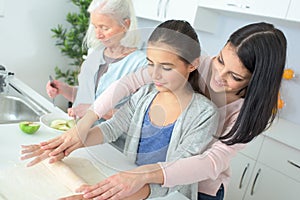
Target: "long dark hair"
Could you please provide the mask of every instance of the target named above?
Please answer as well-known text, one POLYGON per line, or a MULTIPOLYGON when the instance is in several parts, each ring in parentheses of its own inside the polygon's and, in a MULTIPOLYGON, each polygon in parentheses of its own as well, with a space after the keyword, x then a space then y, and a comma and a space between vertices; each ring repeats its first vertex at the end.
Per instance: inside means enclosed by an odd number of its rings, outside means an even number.
MULTIPOLYGON (((148 39, 148 43, 155 43, 159 44, 160 43, 165 44, 173 48, 180 59, 187 64, 191 64, 196 58, 199 58, 201 52, 200 43, 197 34, 191 25, 187 21, 179 20, 169 20, 162 23, 156 27, 148 39)), ((199 74, 197 70, 195 70, 189 74, 188 80, 190 84, 194 91, 201 93, 198 82, 199 78, 199 74)), ((197 67, 199 66, 194 66, 197 67)))
POLYGON ((283 33, 271 24, 262 22, 248 25, 243 27, 232 34, 227 42, 234 46, 236 48, 236 52, 239 58, 244 65, 252 74, 250 81, 246 89, 246 93, 244 97, 244 101, 236 121, 229 133, 218 138, 223 142, 229 145, 237 143, 246 143, 250 141, 269 127, 276 116, 277 112, 277 99, 286 60, 286 54, 287 42, 283 33))

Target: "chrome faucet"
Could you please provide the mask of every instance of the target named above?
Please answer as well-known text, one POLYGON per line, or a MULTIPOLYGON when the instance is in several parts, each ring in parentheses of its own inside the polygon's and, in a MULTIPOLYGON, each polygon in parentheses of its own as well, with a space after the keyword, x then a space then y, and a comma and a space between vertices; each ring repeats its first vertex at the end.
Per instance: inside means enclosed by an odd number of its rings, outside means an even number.
POLYGON ((7 77, 15 74, 11 72, 7 72, 4 66, 2 65, 0 65, 0 94, 1 94, 7 91, 8 85, 8 81, 7 77))

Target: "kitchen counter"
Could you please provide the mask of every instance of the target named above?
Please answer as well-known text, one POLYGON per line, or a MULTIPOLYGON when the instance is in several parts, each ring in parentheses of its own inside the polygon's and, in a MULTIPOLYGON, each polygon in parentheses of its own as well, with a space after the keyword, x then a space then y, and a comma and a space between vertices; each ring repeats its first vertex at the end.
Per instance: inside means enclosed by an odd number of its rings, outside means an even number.
MULTIPOLYGON (((0 124, 0 145, 1 149, 0 154, 0 170, 4 170, 22 162, 26 163, 29 161, 20 161, 20 155, 21 145, 26 144, 32 144, 47 140, 57 136, 61 133, 53 132, 46 127, 45 128, 42 124, 40 128, 36 133, 31 135, 22 132, 19 128, 17 123, 15 124, 0 124)), ((83 157, 89 160, 100 169, 103 174, 107 176, 114 174, 118 171, 123 170, 134 168, 136 165, 129 161, 121 152, 117 150, 109 144, 100 145, 86 148, 79 149, 73 152, 70 156, 79 157, 83 157)), ((65 113, 57 107, 54 107, 50 101, 43 97, 18 79, 14 77, 14 78, 9 81, 16 86, 24 91, 37 102, 39 102, 46 109, 51 112, 58 113, 65 113)), ((175 192, 163 198, 156 198, 156 200, 166 200, 170 199, 175 200, 183 200, 187 198, 177 192, 175 192)))

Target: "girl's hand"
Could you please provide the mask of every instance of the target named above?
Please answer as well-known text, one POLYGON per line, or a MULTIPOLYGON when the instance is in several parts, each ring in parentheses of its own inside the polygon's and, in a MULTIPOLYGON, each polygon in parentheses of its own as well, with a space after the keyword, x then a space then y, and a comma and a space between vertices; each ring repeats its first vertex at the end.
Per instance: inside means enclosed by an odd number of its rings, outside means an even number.
POLYGON ((79 136, 78 137, 76 126, 61 135, 53 139, 51 139, 47 141, 41 142, 40 144, 28 145, 21 145, 22 149, 21 154, 24 155, 20 158, 23 160, 36 157, 35 158, 35 159, 28 164, 27 166, 32 166, 49 157, 51 157, 49 160, 50 163, 53 163, 57 161, 61 160, 66 156, 67 156, 73 151, 78 148, 83 147, 83 144, 79 136))
MULTIPOLYGON (((37 145, 37 144, 35 145, 24 145, 20 146, 22 147, 21 154, 24 156, 21 156, 21 160, 25 160, 30 158, 34 158, 32 161, 27 164, 27 168, 28 167, 32 166, 49 157, 49 153, 54 150, 52 149, 45 150, 41 148, 41 145, 37 145)), ((49 160, 52 162, 55 160, 60 160, 64 158, 64 154, 63 153, 59 153, 61 154, 58 154, 54 157, 49 160)))
POLYGON ((53 139, 43 142, 40 143, 42 149, 47 150, 52 150, 50 151, 49 156, 54 158, 49 160, 55 162, 59 159, 55 159, 55 158, 59 158, 59 155, 63 152, 64 156, 68 156, 71 152, 79 148, 83 147, 83 143, 80 138, 76 126, 74 126, 74 127, 65 132, 61 135, 53 139))

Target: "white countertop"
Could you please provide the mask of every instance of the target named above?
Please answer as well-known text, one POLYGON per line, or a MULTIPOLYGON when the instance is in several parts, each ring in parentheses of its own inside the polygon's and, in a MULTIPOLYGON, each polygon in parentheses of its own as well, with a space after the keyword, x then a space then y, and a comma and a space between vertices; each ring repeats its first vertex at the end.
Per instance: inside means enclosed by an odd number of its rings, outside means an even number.
MULTIPOLYGON (((21 144, 33 144, 41 142, 49 139, 59 135, 61 133, 53 132, 47 128, 42 125, 36 133, 31 135, 24 133, 19 129, 18 124, 0 124, 0 170, 2 170, 10 167, 21 162, 29 162, 27 161, 20 161, 20 156, 21 144)), ((88 159, 100 168, 103 174, 108 176, 113 174, 120 170, 124 170, 134 168, 136 165, 129 161, 121 152, 117 150, 109 144, 100 145, 81 149, 75 151, 69 156, 83 157, 88 159)), ((37 93, 18 79, 14 78, 11 82, 23 90, 50 111, 53 112, 63 113, 63 111, 56 107, 53 107, 53 104, 48 100, 37 93)), ((181 200, 188 199, 181 194, 177 192, 175 192, 163 198, 156 198, 156 200, 181 200)))
MULTIPOLYGON (((39 131, 32 135, 25 134, 19 129, 18 124, 10 124, 6 125, 0 124, 0 166, 0 170, 11 166, 22 161, 18 160, 20 156, 21 144, 30 144, 37 143, 41 141, 44 141, 59 135, 60 133, 52 132, 42 125, 39 131)), ((108 144, 86 148, 80 149, 74 152, 69 156, 83 157, 88 159, 101 168, 103 174, 109 176, 121 170, 128 170, 136 166, 127 159, 123 154, 108 144)), ((286 120, 280 118, 275 120, 271 128, 264 133, 264 135, 294 148, 300 150, 300 125, 295 124, 286 120)), ((23 90, 50 111, 53 112, 63 113, 64 112, 57 107, 53 107, 53 104, 48 100, 37 93, 18 79, 15 78, 10 81, 23 90)), ((181 200, 188 199, 179 193, 173 193, 164 198, 157 198, 157 200, 169 199, 176 200, 181 200)), ((28 162, 27 160, 22 162, 28 162)))
POLYGON ((284 119, 280 118, 276 118, 273 123, 271 127, 266 131, 264 133, 266 136, 275 140, 298 150, 300 150, 300 125, 296 124, 284 119))

